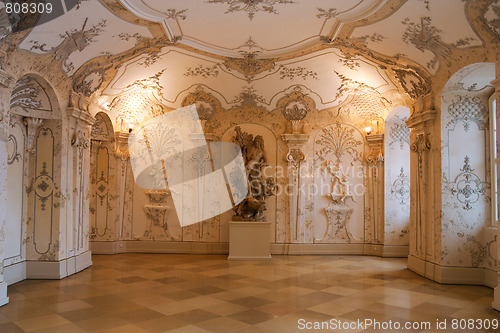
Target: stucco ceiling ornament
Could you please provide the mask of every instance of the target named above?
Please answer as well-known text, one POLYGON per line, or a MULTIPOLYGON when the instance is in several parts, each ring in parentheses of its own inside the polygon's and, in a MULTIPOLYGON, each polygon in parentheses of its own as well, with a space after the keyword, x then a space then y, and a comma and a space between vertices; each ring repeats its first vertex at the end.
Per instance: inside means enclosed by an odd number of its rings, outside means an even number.
POLYGON ((227 58, 223 64, 229 71, 234 70, 245 76, 247 82, 251 82, 255 76, 263 72, 272 70, 275 66, 275 61, 272 59, 258 59, 258 54, 261 53, 257 51, 249 52, 243 51, 239 53, 244 57, 240 58, 227 58))
POLYGON ((274 14, 278 14, 277 10, 274 7, 274 5, 279 4, 295 4, 297 1, 283 0, 210 0, 206 3, 212 3, 225 4, 229 5, 229 7, 225 14, 243 11, 247 12, 250 20, 254 18, 255 14, 260 11, 274 14))
POLYGON ((320 36, 320 39, 331 48, 337 49, 343 54, 339 61, 346 67, 352 70, 357 70, 360 66, 360 56, 374 62, 381 68, 387 72, 388 76, 395 85, 400 87, 400 91, 406 93, 410 98, 415 99, 419 96, 427 94, 430 90, 431 84, 430 85, 431 77, 425 68, 407 59, 400 59, 405 56, 401 54, 391 57, 376 52, 368 48, 368 41, 375 42, 383 41, 384 37, 376 33, 370 35, 366 35, 355 38, 344 39, 342 38, 332 39, 326 36, 320 36))
POLYGON ((449 44, 444 42, 441 37, 442 31, 433 25, 430 17, 422 17, 419 23, 415 23, 406 18, 402 23, 407 27, 402 37, 403 41, 408 44, 413 44, 420 52, 430 51, 434 54, 434 58, 426 64, 428 69, 435 69, 439 60, 449 59, 453 48, 460 46, 469 45, 473 38, 468 37, 463 39, 460 39, 453 43, 449 44))
POLYGON ((160 83, 160 78, 164 71, 163 70, 145 79, 137 80, 125 88, 123 93, 113 99, 109 107, 112 114, 116 114, 115 122, 120 125, 124 122, 130 124, 137 124, 160 115, 164 113, 164 108, 161 101, 161 91, 164 89, 160 83))
POLYGON ((363 83, 354 80, 347 77, 346 76, 335 71, 337 75, 341 80, 341 84, 338 90, 336 98, 340 98, 343 96, 347 96, 339 110, 339 111, 346 111, 347 114, 355 113, 360 117, 366 120, 382 120, 384 116, 391 104, 391 102, 380 94, 375 88, 363 83))
POLYGON ((302 120, 305 118, 308 113, 316 109, 316 106, 314 100, 303 93, 301 87, 294 87, 294 91, 290 93, 281 98, 277 103, 277 107, 276 110, 282 112, 286 119, 291 121, 302 120))
POLYGON ((74 91, 83 93, 87 96, 91 93, 104 89, 106 86, 116 74, 119 67, 126 62, 140 56, 147 55, 142 65, 146 67, 155 63, 159 58, 159 53, 163 47, 176 45, 181 37, 170 39, 166 36, 161 38, 146 38, 142 39, 132 48, 116 55, 95 58, 85 64, 81 67, 72 75, 73 81, 73 87, 74 91), (90 80, 95 83, 98 79, 98 83, 93 84, 91 91, 86 89, 90 80), (97 74, 99 78, 93 78, 97 74))
POLYGON ((67 61, 68 57, 75 51, 82 51, 89 45, 94 42, 96 37, 102 32, 104 27, 106 27, 106 20, 103 20, 89 28, 86 29, 87 19, 80 30, 74 29, 58 36, 64 41, 56 47, 49 50, 46 49, 46 44, 44 43, 40 44, 40 42, 36 40, 29 41, 32 45, 30 50, 39 50, 46 53, 54 51, 54 60, 62 62, 63 67, 66 72, 71 72, 75 69, 72 63, 67 61))
POLYGON ((486 20, 485 21, 490 30, 493 32, 497 39, 498 40, 500 40, 500 3, 497 2, 499 1, 492 1, 492 2, 489 6, 487 12, 486 10, 485 16, 486 20))
POLYGON ((267 105, 267 104, 263 97, 257 94, 257 92, 255 88, 251 86, 246 86, 248 87, 243 87, 242 91, 234 100, 229 103, 237 106, 233 107, 234 108, 246 109, 253 108, 260 108, 264 109, 261 104, 267 105))
POLYGON ((200 86, 198 86, 195 92, 191 93, 185 97, 181 104, 183 107, 188 105, 195 104, 200 120, 208 121, 213 117, 215 113, 224 111, 218 99, 212 95, 208 93, 200 86))

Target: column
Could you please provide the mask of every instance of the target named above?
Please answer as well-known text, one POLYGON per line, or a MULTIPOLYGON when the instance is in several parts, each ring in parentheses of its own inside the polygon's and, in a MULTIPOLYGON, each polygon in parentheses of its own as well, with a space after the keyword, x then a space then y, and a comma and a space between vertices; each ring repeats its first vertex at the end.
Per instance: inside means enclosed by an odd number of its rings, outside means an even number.
POLYGON ((292 120, 293 133, 283 134, 281 139, 288 145, 288 152, 285 157, 287 164, 287 176, 288 182, 285 188, 289 201, 288 210, 286 243, 303 243, 305 240, 305 230, 302 230, 305 226, 303 222, 304 217, 302 212, 304 211, 305 200, 304 196, 306 195, 302 189, 304 188, 303 177, 303 163, 307 161, 304 152, 303 154, 302 148, 309 138, 309 134, 304 134, 298 130, 298 124, 299 120, 292 120))
POLYGON ((128 147, 128 143, 129 133, 121 132, 115 132, 116 148, 115 152, 117 177, 116 178, 116 183, 118 187, 118 201, 119 205, 118 220, 117 240, 131 240, 132 238, 133 201, 134 185, 135 183, 133 174, 131 169, 130 158, 128 147))
POLYGON ((13 79, 4 71, 0 68, 0 306, 7 304, 9 300, 7 296, 7 285, 3 278, 4 269, 3 265, 4 257, 4 233, 6 215, 5 215, 7 200, 6 195, 7 159, 7 148, 6 143, 8 139, 8 127, 9 121, 7 111, 9 107, 10 89, 13 85, 13 79))
MULTIPOLYGON (((383 150, 384 134, 372 134, 366 136, 367 143, 371 151, 366 158, 366 188, 365 197, 366 207, 371 212, 370 217, 369 224, 365 226, 365 241, 370 244, 379 245, 383 245, 384 239, 384 175, 383 171, 384 163, 383 150)), ((364 253, 382 255, 384 250, 378 246, 372 247, 368 244, 365 248, 364 253)))
MULTIPOLYGON (((500 117, 498 117, 499 113, 500 93, 500 58, 496 64, 496 79, 491 82, 495 89, 496 102, 497 112, 497 129, 500 128, 500 117)), ((500 311, 500 261, 498 261, 497 269, 499 276, 498 280, 499 284, 497 286, 494 291, 494 300, 492 304, 493 308, 500 311)), ((496 136, 497 144, 497 157, 500 150, 500 137, 497 131, 497 138, 496 136)), ((500 226, 497 226, 498 239, 500 239, 500 226)), ((497 180, 497 186, 500 186, 500 177, 497 177, 496 182, 497 180)), ((500 211, 500 200, 497 203, 499 211, 500 211)), ((497 250, 500 257, 500 245, 497 250)), ((497 158, 496 164, 500 163, 500 162, 497 158)))
MULTIPOLYGON (((72 194, 68 201, 67 214, 68 218, 64 226, 64 221, 61 221, 61 231, 66 229, 66 236, 60 236, 66 238, 67 255, 67 275, 71 275, 88 267, 92 264, 89 243, 90 222, 89 219, 89 190, 90 184, 89 180, 90 172, 90 135, 91 127, 95 120, 87 110, 88 104, 83 97, 73 94, 71 98, 73 100, 70 104, 71 106, 67 108, 69 141, 72 145, 68 147, 68 189, 71 189, 72 194)), ((64 244, 64 239, 60 239, 60 243, 64 244)))

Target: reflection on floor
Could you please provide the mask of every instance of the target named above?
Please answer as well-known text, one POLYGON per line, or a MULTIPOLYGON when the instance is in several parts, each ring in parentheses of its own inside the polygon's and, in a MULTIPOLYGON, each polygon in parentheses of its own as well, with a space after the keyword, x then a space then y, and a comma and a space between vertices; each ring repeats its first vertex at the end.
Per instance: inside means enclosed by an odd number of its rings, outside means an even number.
MULTIPOLYGON (((347 322, 368 319, 383 321, 430 321, 434 325, 437 319, 448 319, 448 325, 453 318, 500 318, 500 313, 491 309, 492 290, 486 287, 470 286, 440 285, 420 277, 406 269, 406 260, 356 256, 274 256, 272 261, 227 261, 226 256, 210 255, 124 254, 105 256, 93 256, 94 266, 80 273, 60 281, 25 281, 9 287, 10 303, 0 309, 0 333, 19 332, 115 332, 119 333, 136 332, 299 332, 299 318, 309 322, 321 322, 335 319, 347 322)), ((348 332, 362 331, 367 332, 381 331, 365 327, 348 332)))

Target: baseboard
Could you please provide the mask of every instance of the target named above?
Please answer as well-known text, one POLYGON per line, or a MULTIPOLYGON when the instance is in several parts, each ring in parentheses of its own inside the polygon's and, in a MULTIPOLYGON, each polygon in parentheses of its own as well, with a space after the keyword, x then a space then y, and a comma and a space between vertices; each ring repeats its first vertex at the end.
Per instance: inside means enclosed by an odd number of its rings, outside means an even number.
POLYGON ((108 254, 131 253, 155 253, 190 254, 229 254, 229 247, 228 243, 188 242, 172 242, 150 241, 94 241, 90 243, 90 251, 94 254, 108 254))
POLYGON ((91 256, 92 254, 90 250, 88 250, 76 256, 75 257, 75 272, 73 273, 77 273, 91 266, 92 266, 93 262, 92 263, 91 256))
POLYGON ((8 303, 9 301, 9 297, 7 297, 7 283, 5 282, 0 282, 0 306, 2 306, 8 303))
POLYGON ((363 244, 297 244, 293 243, 291 244, 271 244, 271 254, 286 255, 316 255, 335 254, 342 255, 340 254, 353 255, 363 255, 363 244))
POLYGON ((228 260, 239 260, 237 261, 246 260, 270 260, 272 259, 271 255, 264 257, 258 257, 240 256, 233 256, 229 255, 227 259, 228 260))
POLYGON ((26 261, 22 261, 11 265, 9 266, 4 267, 4 273, 3 277, 8 286, 26 279, 26 261))
POLYGON ((492 302, 492 306, 495 310, 500 311, 500 286, 497 286, 494 291, 494 301, 492 302))
POLYGON ((26 261, 26 279, 61 279, 78 272, 92 265, 91 256, 91 251, 86 251, 83 253, 57 262, 41 261, 26 261))
MULTIPOLYGON (((136 241, 94 241, 90 242, 90 249, 93 254, 145 253, 166 253, 189 254, 219 254, 226 255, 230 252, 228 243, 222 242, 176 242, 144 241, 138 240, 136 241)), ((327 255, 331 254, 344 255, 373 255, 387 257, 407 257, 408 253, 408 246, 391 246, 360 244, 299 244, 295 243, 291 244, 282 244, 270 243, 271 254, 276 255, 327 255)))
POLYGON ((408 257, 409 251, 409 246, 399 245, 390 245, 368 244, 364 244, 363 249, 363 254, 383 257, 398 258, 404 258, 408 257))
POLYGON ((498 285, 498 272, 493 271, 485 268, 465 267, 453 267, 437 265, 437 264, 423 260, 411 255, 408 258, 408 268, 416 273, 439 283, 446 284, 482 285, 494 288, 498 285))

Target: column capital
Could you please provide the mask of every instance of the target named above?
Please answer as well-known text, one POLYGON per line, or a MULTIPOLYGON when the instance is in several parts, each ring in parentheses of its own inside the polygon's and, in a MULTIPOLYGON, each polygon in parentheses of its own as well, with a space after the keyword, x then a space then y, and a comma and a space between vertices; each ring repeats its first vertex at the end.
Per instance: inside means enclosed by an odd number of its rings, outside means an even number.
POLYGON ((367 143, 371 151, 366 157, 366 161, 370 163, 384 162, 383 148, 384 138, 384 134, 372 134, 366 136, 367 143))
POLYGON ((116 145, 115 156, 123 160, 124 161, 129 159, 130 157, 128 146, 128 143, 129 133, 117 132, 115 132, 115 137, 116 145))
POLYGON ((43 123, 43 119, 30 117, 24 117, 23 122, 26 125, 27 129, 27 134, 26 151, 33 153, 34 153, 35 146, 34 148, 35 137, 37 132, 39 128, 43 123))
POLYGON ((84 122, 82 123, 87 126, 91 126, 95 123, 95 118, 87 111, 86 110, 82 110, 78 108, 70 106, 66 108, 68 117, 77 119, 80 122, 84 122))
POLYGON ((308 140, 310 136, 307 134, 299 134, 296 133, 292 134, 282 134, 281 139, 287 144, 289 148, 301 148, 308 140))
POLYGON ((286 161, 295 165, 296 163, 301 162, 306 160, 305 154, 301 151, 303 146, 309 139, 309 134, 282 134, 282 139, 287 145, 289 149, 288 153, 285 157, 285 161, 286 161))
POLYGON ((433 122, 437 117, 437 111, 433 109, 427 109, 427 110, 415 112, 408 118, 405 122, 408 127, 408 128, 413 129, 420 130, 427 126, 428 124, 433 122))

